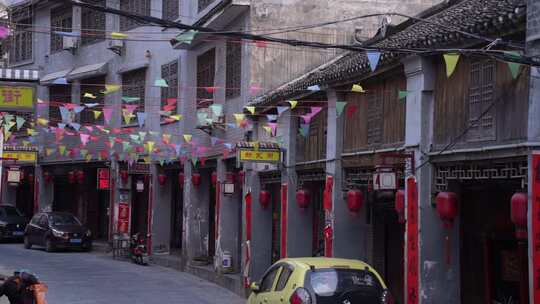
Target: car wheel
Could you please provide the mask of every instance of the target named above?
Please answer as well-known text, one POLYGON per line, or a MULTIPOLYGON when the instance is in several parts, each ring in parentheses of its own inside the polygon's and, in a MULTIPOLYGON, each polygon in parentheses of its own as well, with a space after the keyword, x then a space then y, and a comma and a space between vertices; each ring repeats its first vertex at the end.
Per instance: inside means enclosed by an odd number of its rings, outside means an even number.
POLYGON ((47 252, 54 252, 55 248, 51 240, 49 239, 46 240, 46 244, 45 248, 47 252))
POLYGON ((27 249, 31 249, 32 245, 29 240, 28 236, 25 236, 24 239, 24 248, 27 249))

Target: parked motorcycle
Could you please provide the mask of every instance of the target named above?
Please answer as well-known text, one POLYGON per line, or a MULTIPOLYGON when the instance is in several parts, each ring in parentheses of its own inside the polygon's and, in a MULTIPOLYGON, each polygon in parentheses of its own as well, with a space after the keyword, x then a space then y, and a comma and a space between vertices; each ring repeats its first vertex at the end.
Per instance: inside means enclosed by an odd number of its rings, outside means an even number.
POLYGON ((137 233, 132 236, 130 243, 130 256, 132 261, 137 264, 144 265, 148 265, 149 257, 147 247, 147 238, 150 237, 148 234, 145 239, 140 233, 137 233))

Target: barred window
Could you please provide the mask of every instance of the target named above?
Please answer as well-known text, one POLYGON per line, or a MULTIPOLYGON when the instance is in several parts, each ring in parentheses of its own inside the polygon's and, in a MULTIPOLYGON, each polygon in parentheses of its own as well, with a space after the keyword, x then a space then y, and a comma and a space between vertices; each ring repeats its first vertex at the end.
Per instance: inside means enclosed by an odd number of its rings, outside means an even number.
POLYGON ((470 70, 469 106, 469 123, 471 127, 466 138, 470 141, 496 140, 496 121, 494 113, 495 109, 493 108, 483 115, 478 122, 479 117, 490 107, 494 100, 495 76, 495 72, 496 66, 495 61, 482 59, 472 62, 470 70))
POLYGON ((102 113, 96 120, 94 114, 94 110, 98 111, 102 111, 104 104, 104 95, 100 93, 105 83, 105 76, 98 77, 89 79, 85 79, 81 81, 80 88, 80 97, 81 103, 97 103, 98 105, 92 108, 86 108, 81 112, 80 116, 80 120, 81 124, 103 124, 104 118, 102 113), (91 94, 97 98, 94 99, 85 97, 83 96, 87 93, 91 94))
MULTIPOLYGON (((162 103, 161 101, 162 109, 167 103, 167 99, 177 99, 178 95, 178 61, 176 60, 161 66, 161 78, 167 81, 168 87, 161 88, 161 93, 162 103)), ((171 110, 171 114, 173 115, 177 113, 177 109, 176 107, 171 110)), ((175 105, 178 103, 176 101, 175 105)))
POLYGON ((232 98, 240 96, 241 90, 241 76, 242 62, 241 58, 242 54, 242 49, 240 41, 228 41, 226 49, 226 98, 232 98))
POLYGON ((210 5, 215 0, 198 0, 198 12, 200 12, 202 11, 210 5))
POLYGON ((12 34, 9 57, 11 64, 16 63, 32 60, 32 17, 22 19, 13 19, 17 24, 12 34))
POLYGON ((51 10, 51 16, 50 14, 51 22, 51 26, 50 45, 51 53, 61 51, 63 50, 63 37, 64 36, 52 33, 55 31, 70 32, 72 31, 72 11, 73 11, 71 6, 67 7, 63 6, 56 9, 51 10))
POLYGON ((179 18, 179 6, 180 0, 162 0, 162 5, 163 19, 173 21, 179 18))
MULTIPOLYGON (((151 4, 151 0, 120 0, 120 10, 124 12, 135 13, 140 15, 149 16, 150 14, 151 4)), ((132 29, 140 25, 138 22, 130 18, 124 17, 120 17, 120 31, 126 31, 132 29)))
POLYGON ((197 108, 205 108, 213 103, 213 90, 208 88, 214 87, 215 67, 215 49, 212 49, 197 57, 197 108))
POLYGON ((69 103, 71 99, 71 86, 65 85, 54 85, 49 87, 49 117, 50 125, 56 126, 58 122, 62 122, 62 120, 59 108, 62 104, 69 103))
MULTIPOLYGON (((106 20, 104 12, 100 12, 95 10, 83 7, 81 11, 82 37, 82 45, 88 44, 105 39, 106 20)), ((105 0, 98 0, 88 1, 85 2, 89 2, 95 5, 105 7, 105 0)))
POLYGON ((373 92, 368 95, 367 128, 367 139, 368 145, 373 144, 379 143, 382 141, 383 129, 383 124, 382 126, 383 118, 383 103, 382 96, 375 92, 373 92))
POLYGON ((128 103, 133 105, 137 104, 138 107, 133 113, 135 116, 137 112, 145 112, 145 96, 146 74, 146 70, 144 68, 122 74, 122 96, 129 97, 136 97, 140 100, 133 102, 128 103))

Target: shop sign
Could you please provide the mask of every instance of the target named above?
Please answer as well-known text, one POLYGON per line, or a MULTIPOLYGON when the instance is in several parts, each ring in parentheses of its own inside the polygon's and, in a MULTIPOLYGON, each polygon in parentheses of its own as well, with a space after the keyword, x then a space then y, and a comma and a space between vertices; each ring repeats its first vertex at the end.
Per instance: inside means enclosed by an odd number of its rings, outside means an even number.
POLYGON ((34 103, 34 88, 27 86, 16 86, 0 85, 0 110, 9 110, 13 109, 22 110, 32 110, 34 103))
POLYGON ((532 179, 531 184, 532 198, 531 205, 531 222, 532 228, 530 229, 532 233, 531 246, 528 247, 532 250, 532 266, 533 280, 532 303, 540 303, 540 151, 533 151, 531 158, 532 164, 530 164, 531 174, 532 179))
POLYGON ((144 182, 142 180, 138 180, 136 183, 136 191, 139 192, 143 192, 144 190, 144 182))
POLYGON ((98 168, 97 171, 97 188, 100 190, 106 190, 110 189, 110 173, 108 168, 98 168))
POLYGON ((235 184, 233 183, 224 183, 223 186, 223 191, 225 195, 230 195, 234 194, 235 190, 235 184))
POLYGON ((16 160, 18 162, 28 162, 35 163, 37 160, 37 152, 33 151, 8 151, 4 150, 3 153, 3 158, 12 159, 16 160))
POLYGON ((134 162, 136 163, 129 164, 128 167, 128 172, 131 174, 150 174, 150 164, 146 163, 142 163, 134 162))
POLYGON ((378 172, 373 175, 373 188, 375 191, 384 190, 395 190, 396 188, 396 176, 395 172, 378 172))
POLYGON ((414 176, 409 176, 406 180, 406 195, 407 200, 406 204, 407 208, 406 247, 406 267, 407 271, 406 276, 406 294, 405 296, 408 304, 415 304, 419 303, 419 278, 418 271, 419 267, 418 260, 419 262, 418 241, 419 234, 418 223, 418 202, 417 183, 414 176))
POLYGON ((21 172, 19 167, 12 167, 8 169, 7 174, 7 181, 9 185, 16 186, 20 183, 21 177, 21 172))
POLYGON ((259 150, 242 148, 238 150, 238 159, 241 161, 259 162, 270 163, 279 163, 281 159, 281 150, 259 150))
POLYGON ((129 229, 129 217, 130 211, 129 204, 126 202, 120 202, 118 206, 118 214, 117 218, 118 224, 118 233, 128 233, 129 229))

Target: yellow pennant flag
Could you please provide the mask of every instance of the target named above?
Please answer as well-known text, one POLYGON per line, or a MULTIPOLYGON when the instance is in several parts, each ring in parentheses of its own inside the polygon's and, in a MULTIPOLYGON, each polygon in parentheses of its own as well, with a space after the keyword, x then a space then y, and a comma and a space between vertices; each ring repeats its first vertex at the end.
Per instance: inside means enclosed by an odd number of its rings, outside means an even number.
POLYGON ((256 108, 253 106, 246 106, 245 109, 247 110, 253 115, 255 114, 256 108))
POLYGON ((29 141, 23 140, 22 142, 24 147, 26 147, 31 143, 29 141))
POLYGON ((121 87, 120 85, 108 84, 106 84, 105 87, 105 91, 101 92, 103 93, 106 94, 112 93, 118 91, 121 87))
POLYGON ((173 120, 178 121, 182 119, 184 117, 180 114, 176 114, 178 115, 171 115, 170 118, 175 119, 173 120))
POLYGON ((66 146, 64 145, 60 145, 58 148, 60 154, 63 155, 65 154, 66 150, 66 146))
POLYGON ((95 99, 96 97, 96 96, 90 93, 84 93, 84 96, 82 97, 87 98, 95 99))
POLYGON ((268 126, 263 126, 263 128, 268 134, 272 135, 272 128, 268 126))
POLYGON ((28 128, 27 130, 27 134, 31 136, 35 135, 36 133, 34 129, 28 128))
POLYGON ((188 134, 184 134, 183 137, 186 143, 189 143, 192 139, 192 135, 188 134))
POLYGON ((447 77, 450 77, 453 73, 454 72, 458 62, 460 55, 461 54, 453 53, 449 53, 443 55, 446 65, 446 71, 447 77))
POLYGON ((10 129, 5 128, 3 129, 4 137, 4 142, 6 142, 8 140, 12 133, 12 132, 8 130, 10 129))
POLYGON ((299 101, 294 100, 290 100, 288 101, 291 106, 291 109, 293 109, 297 106, 298 102, 299 101))
POLYGON ((47 126, 49 122, 47 119, 42 118, 38 118, 37 120, 38 124, 43 126, 47 126))
POLYGON ((123 115, 124 120, 125 124, 130 124, 132 118, 136 116, 127 109, 122 109, 123 115))
POLYGON ((46 151, 46 156, 49 156, 53 154, 55 150, 54 148, 47 148, 46 151))
POLYGON ((145 143, 148 153, 151 153, 153 151, 154 145, 155 143, 152 141, 148 141, 147 143, 146 141, 146 145, 145 143))
POLYGON ((123 39, 128 38, 128 35, 123 33, 117 32, 112 32, 111 34, 111 38, 118 39, 123 39))
POLYGON ((99 118, 102 113, 101 111, 93 110, 94 118, 96 120, 99 118))
POLYGON ((237 113, 233 114, 233 115, 235 119, 237 124, 238 124, 243 120, 245 119, 245 114, 240 113, 237 113))
POLYGON ((145 163, 148 163, 146 164, 150 163, 151 159, 150 156, 145 156, 143 159, 145 163))
POLYGON ((91 154, 87 154, 86 157, 85 156, 87 162, 90 162, 92 159, 92 155, 91 154))
POLYGON ((361 85, 357 84, 353 84, 351 91, 354 92, 361 93, 365 93, 365 91, 361 85))
POLYGON ((254 150, 257 151, 259 150, 260 145, 259 141, 255 141, 254 143, 253 141, 254 150))

